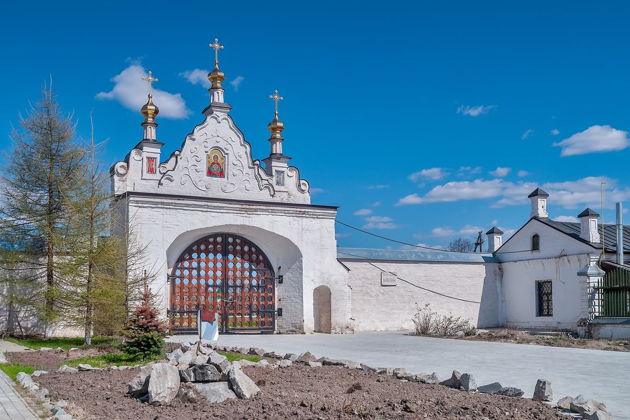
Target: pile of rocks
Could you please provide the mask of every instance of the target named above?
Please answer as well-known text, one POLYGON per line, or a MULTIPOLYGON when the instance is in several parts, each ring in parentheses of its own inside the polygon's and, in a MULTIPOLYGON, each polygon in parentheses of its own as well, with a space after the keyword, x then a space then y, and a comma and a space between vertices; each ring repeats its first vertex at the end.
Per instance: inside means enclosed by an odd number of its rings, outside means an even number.
POLYGON ((588 420, 611 420, 612 416, 605 405, 605 404, 594 400, 585 398, 582 394, 574 398, 567 396, 559 400, 556 406, 570 413, 577 413, 581 415, 581 418, 588 420))
POLYGON ((154 363, 142 367, 139 374, 128 384, 128 393, 134 397, 152 404, 166 404, 177 398, 190 402, 206 401, 216 403, 235 398, 250 398, 260 391, 257 385, 242 371, 240 362, 230 363, 227 358, 208 347, 200 345, 179 348, 167 355, 168 362, 154 363))

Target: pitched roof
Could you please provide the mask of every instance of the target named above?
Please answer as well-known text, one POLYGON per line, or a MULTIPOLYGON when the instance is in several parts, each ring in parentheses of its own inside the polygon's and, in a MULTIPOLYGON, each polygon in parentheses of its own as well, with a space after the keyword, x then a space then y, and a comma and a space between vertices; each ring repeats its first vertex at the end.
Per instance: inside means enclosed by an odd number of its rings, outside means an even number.
POLYGON ((341 260, 373 260, 398 261, 446 262, 471 263, 496 262, 491 253, 467 253, 413 249, 381 249, 359 248, 345 248, 341 247, 337 249, 337 258, 341 260))
POLYGON ((537 197, 535 196, 549 197, 549 194, 540 188, 536 188, 533 192, 528 195, 528 198, 537 197))
POLYGON ((486 234, 503 234, 504 232, 498 228, 496 227, 492 227, 491 229, 486 232, 486 234))
POLYGON ((587 208, 583 211, 577 216, 578 218, 590 216, 597 217, 601 216, 598 213, 593 210, 589 208, 587 208))
MULTIPOLYGON (((550 218, 534 218, 537 220, 573 238, 596 248, 602 248, 601 243, 591 243, 580 237, 580 223, 570 222, 561 222, 549 219, 550 218)), ((609 224, 603 225, 599 224, 599 232, 605 242, 605 248, 607 252, 616 252, 616 224, 609 224)), ((624 225, 623 228, 624 239, 623 244, 624 253, 630 253, 630 225, 624 225)))

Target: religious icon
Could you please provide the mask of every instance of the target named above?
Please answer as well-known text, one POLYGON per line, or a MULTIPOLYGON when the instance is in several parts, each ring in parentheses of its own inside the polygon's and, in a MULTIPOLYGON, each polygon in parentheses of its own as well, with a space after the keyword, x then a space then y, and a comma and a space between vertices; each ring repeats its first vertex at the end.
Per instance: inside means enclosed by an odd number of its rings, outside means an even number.
POLYGON ((213 149, 208 153, 207 158, 207 176, 211 177, 224 178, 225 176, 225 157, 223 153, 217 149, 213 149))

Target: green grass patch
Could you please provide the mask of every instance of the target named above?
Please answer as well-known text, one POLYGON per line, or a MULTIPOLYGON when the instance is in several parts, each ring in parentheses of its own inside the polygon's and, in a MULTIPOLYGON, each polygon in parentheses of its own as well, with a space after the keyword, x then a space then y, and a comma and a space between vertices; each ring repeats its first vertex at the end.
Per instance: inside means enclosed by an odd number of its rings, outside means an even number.
POLYGON ((158 360, 162 359, 162 356, 158 356, 150 359, 140 360, 131 355, 124 353, 111 353, 101 355, 84 357, 65 361, 59 364, 59 366, 66 364, 71 367, 76 367, 80 364, 88 364, 96 368, 105 368, 115 366, 130 366, 143 365, 158 360))
POLYGON ((16 375, 20 372, 24 372, 30 375, 36 370, 33 366, 20 364, 0 364, 0 369, 12 379, 12 380, 16 381, 16 375))
POLYGON ((84 345, 84 338, 70 338, 66 337, 43 339, 29 338, 25 339, 11 338, 6 338, 6 340, 22 346, 37 350, 43 347, 49 347, 55 349, 59 347, 65 350, 72 348, 80 348, 82 349, 104 345, 111 345, 116 346, 120 344, 120 339, 109 337, 102 337, 98 336, 92 338, 92 345, 88 346, 84 345))
POLYGON ((247 360, 253 362, 258 362, 263 359, 262 358, 258 356, 252 355, 245 355, 237 353, 219 352, 219 353, 223 355, 227 358, 229 362, 232 362, 240 360, 247 360))

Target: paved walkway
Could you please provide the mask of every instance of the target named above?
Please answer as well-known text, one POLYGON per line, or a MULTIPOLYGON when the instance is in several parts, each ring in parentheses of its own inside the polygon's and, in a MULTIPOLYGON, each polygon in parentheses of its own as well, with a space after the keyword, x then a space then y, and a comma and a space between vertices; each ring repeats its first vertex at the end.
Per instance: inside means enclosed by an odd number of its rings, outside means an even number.
MULTIPOLYGON (((218 341, 222 345, 260 347, 270 351, 299 353, 309 351, 316 355, 361 362, 376 367, 402 367, 413 373, 430 373, 434 371, 442 378, 448 377, 453 369, 474 374, 478 385, 499 381, 505 386, 515 386, 524 390, 527 397, 531 397, 538 377, 552 381, 555 400, 568 395, 575 396, 579 394, 604 402, 616 418, 630 420, 630 353, 489 342, 456 340, 408 336, 402 332, 365 333, 342 335, 311 334, 305 335, 222 335, 218 341)), ((174 336, 174 341, 190 341, 196 338, 191 336, 174 336)))
MULTIPOLYGON (((34 420, 39 419, 28 406, 23 399, 14 388, 13 382, 4 372, 0 371, 0 420, 34 420)), ((4 356, 4 352, 9 352, 24 351, 29 349, 4 340, 0 340, 0 363, 6 363, 4 356)))

